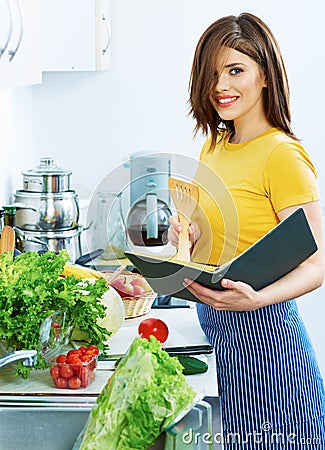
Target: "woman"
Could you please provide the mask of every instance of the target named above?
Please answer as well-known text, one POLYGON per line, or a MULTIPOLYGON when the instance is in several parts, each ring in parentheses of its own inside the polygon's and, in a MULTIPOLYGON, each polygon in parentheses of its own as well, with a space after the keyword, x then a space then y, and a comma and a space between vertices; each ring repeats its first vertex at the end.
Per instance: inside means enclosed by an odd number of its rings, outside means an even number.
MULTIPOLYGON (((225 204, 236 210, 237 220, 227 221, 230 212, 224 210, 218 198, 212 203, 208 187, 200 190, 199 207, 193 216, 189 232, 192 245, 192 260, 217 264, 229 259, 229 249, 234 249, 233 257, 245 250, 296 209, 303 206, 319 249, 314 255, 290 273, 274 283, 258 291, 240 281, 222 280, 224 291, 210 290, 189 279, 184 280, 185 287, 203 302, 197 305, 197 310, 201 326, 216 351, 219 387, 223 408, 224 439, 226 448, 250 449, 325 448, 325 397, 323 384, 313 349, 297 309, 296 298, 319 287, 323 283, 324 269, 321 212, 315 169, 307 153, 293 133, 290 123, 289 94, 286 72, 278 45, 270 29, 258 17, 244 12, 237 17, 233 16, 225 17, 215 22, 204 32, 197 45, 193 63, 190 86, 191 113, 196 121, 196 129, 210 135, 204 145, 200 156, 201 166, 209 168, 226 187, 232 200, 225 204), (226 234, 231 235, 231 244, 226 252, 227 243, 226 234)), ((169 240, 177 247, 180 224, 175 217, 170 219, 169 240)), ((209 177, 201 175, 198 170, 197 180, 201 188, 209 177)))

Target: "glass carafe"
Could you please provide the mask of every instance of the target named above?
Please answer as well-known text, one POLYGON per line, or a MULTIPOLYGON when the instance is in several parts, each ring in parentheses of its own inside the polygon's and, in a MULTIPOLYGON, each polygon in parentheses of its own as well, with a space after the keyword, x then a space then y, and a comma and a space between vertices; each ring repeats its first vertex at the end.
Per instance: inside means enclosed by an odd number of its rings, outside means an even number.
POLYGON ((126 231, 123 218, 121 197, 121 193, 115 193, 103 191, 97 193, 97 213, 94 227, 96 247, 104 249, 104 253, 100 257, 106 260, 111 260, 125 257, 123 252, 127 249, 126 238, 126 231))

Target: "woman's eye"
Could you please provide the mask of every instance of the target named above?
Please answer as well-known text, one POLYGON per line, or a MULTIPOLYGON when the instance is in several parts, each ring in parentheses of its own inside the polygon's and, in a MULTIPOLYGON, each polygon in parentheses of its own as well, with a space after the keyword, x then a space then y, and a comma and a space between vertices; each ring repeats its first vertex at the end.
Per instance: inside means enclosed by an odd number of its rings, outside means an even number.
POLYGON ((230 70, 230 74, 233 75, 237 75, 243 72, 244 71, 240 68, 234 68, 230 70))

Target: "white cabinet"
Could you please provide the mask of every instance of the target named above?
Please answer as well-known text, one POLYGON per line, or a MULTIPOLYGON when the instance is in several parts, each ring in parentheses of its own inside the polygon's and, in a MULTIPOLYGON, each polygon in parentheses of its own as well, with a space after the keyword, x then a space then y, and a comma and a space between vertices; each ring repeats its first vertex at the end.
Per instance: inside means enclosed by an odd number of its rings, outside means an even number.
POLYGON ((41 0, 42 34, 42 71, 92 71, 108 69, 110 64, 110 43, 111 39, 110 22, 110 0, 41 0))
POLYGON ((7 87, 13 87, 40 83, 42 81, 41 66, 40 35, 40 0, 0 0, 0 88, 7 87))

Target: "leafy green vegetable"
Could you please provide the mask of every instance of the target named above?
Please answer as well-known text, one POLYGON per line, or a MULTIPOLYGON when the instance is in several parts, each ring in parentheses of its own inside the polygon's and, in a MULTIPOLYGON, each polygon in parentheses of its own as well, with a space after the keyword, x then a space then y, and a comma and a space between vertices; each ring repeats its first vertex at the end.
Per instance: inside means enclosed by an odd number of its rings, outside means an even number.
POLYGON ((150 341, 140 338, 135 338, 126 354, 122 357, 115 372, 101 392, 97 400, 97 407, 92 410, 82 442, 80 449, 85 450, 97 450, 102 448, 106 450, 144 450, 153 445, 166 425, 170 423, 178 414, 193 401, 195 394, 192 388, 188 385, 182 372, 183 368, 176 358, 169 356, 167 352, 161 349, 161 343, 151 335, 150 341))
MULTIPOLYGON (((93 344, 105 351, 105 342, 110 333, 96 324, 97 318, 105 317, 105 308, 99 299, 107 289, 104 278, 92 283, 82 280, 82 290, 79 285, 81 281, 73 277, 62 278, 60 275, 69 256, 65 249, 58 254, 47 252, 40 256, 34 252, 23 253, 13 260, 10 253, 0 254, 0 340, 4 343, 5 347, 17 350, 24 349, 35 349, 39 351, 39 338, 40 326, 46 317, 56 311, 66 311, 65 327, 77 325, 79 329, 89 334, 93 344)), ((19 362, 16 374, 28 378, 31 369, 19 362)), ((46 368, 47 364, 39 352, 37 365, 34 367, 38 369, 46 368)))

